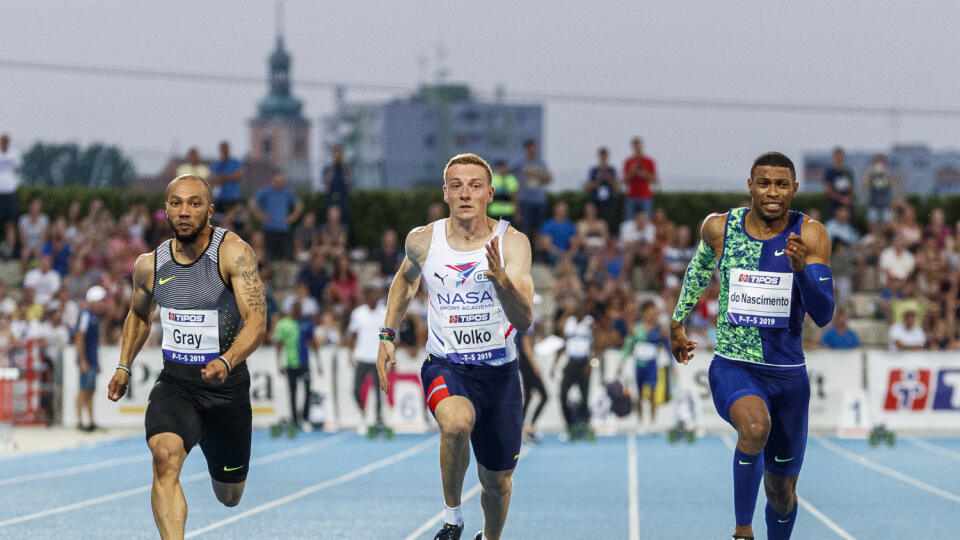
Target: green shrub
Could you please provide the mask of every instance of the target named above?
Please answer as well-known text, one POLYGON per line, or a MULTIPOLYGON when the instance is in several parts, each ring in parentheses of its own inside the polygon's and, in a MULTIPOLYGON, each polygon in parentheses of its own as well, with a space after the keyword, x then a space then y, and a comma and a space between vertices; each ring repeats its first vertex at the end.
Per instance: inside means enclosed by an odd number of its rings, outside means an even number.
MULTIPOLYGON (((413 227, 425 224, 428 206, 435 202, 443 203, 442 189, 421 189, 400 191, 376 190, 355 191, 351 196, 350 241, 352 245, 370 248, 377 246, 382 231, 386 228, 394 228, 402 240, 413 227)), ((164 193, 160 191, 123 190, 118 188, 88 188, 83 186, 53 187, 31 187, 21 186, 18 191, 20 212, 25 213, 30 200, 37 198, 43 200, 45 212, 52 217, 64 214, 72 201, 80 201, 85 213, 92 198, 100 198, 115 217, 125 213, 130 203, 137 200, 145 200, 151 212, 163 208, 164 193)), ((669 219, 681 225, 688 225, 696 231, 701 220, 710 213, 721 212, 749 201, 747 191, 708 193, 678 192, 659 192, 655 194, 655 206, 665 210, 669 219)), ((932 209, 937 207, 945 209, 948 225, 960 220, 960 196, 910 196, 906 199, 916 208, 918 220, 923 224, 927 223, 932 209)), ((550 205, 559 200, 566 201, 570 207, 571 219, 576 220, 582 217, 586 194, 580 190, 550 194, 550 205)), ((823 208, 824 194, 801 193, 794 198, 793 209, 803 211, 823 208)), ((307 211, 316 212, 319 223, 324 220, 324 195, 320 193, 300 193, 307 211)), ((623 196, 619 195, 614 205, 616 223, 623 219, 623 196)), ((857 208, 855 225, 863 227, 865 208, 857 208)))

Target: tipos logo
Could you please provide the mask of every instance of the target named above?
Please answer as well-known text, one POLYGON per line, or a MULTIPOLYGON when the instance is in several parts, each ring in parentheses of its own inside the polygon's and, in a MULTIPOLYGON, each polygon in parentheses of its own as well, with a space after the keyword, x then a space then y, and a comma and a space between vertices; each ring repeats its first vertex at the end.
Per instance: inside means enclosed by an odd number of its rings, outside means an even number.
POLYGON ((478 313, 476 314, 471 314, 451 315, 449 318, 449 324, 458 324, 478 322, 484 322, 490 319, 490 313, 478 313))
POLYGON ((752 284, 775 285, 779 285, 780 281, 780 277, 774 276, 768 276, 748 274, 740 274, 737 282, 743 282, 752 284))
POLYGON ((201 314, 192 314, 180 313, 168 312, 168 320, 176 322, 199 323, 204 322, 205 315, 201 314))
POLYGON ((889 375, 888 390, 884 405, 884 410, 924 410, 928 400, 931 376, 930 370, 924 369, 892 369, 889 375))

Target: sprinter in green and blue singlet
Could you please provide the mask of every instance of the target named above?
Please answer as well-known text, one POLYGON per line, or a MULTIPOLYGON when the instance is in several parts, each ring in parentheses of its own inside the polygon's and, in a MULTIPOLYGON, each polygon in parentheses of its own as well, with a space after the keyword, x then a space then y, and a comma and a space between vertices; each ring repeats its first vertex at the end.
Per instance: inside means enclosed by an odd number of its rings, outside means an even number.
POLYGON ((821 327, 831 320, 834 307, 829 238, 822 224, 789 207, 798 187, 794 164, 784 154, 769 152, 755 159, 748 182, 752 203, 750 208, 735 208, 724 214, 712 214, 704 221, 699 249, 688 267, 671 326, 671 349, 677 361, 687 365, 697 344, 688 340, 682 324, 697 302, 717 266, 721 285, 716 348, 709 370, 710 387, 718 413, 738 430, 738 440, 733 459, 735 528, 734 539, 753 539, 752 522, 760 481, 763 477, 768 502, 765 511, 769 539, 787 539, 791 535, 797 512, 796 484, 805 451, 810 390, 801 345, 802 324, 806 313, 821 327))

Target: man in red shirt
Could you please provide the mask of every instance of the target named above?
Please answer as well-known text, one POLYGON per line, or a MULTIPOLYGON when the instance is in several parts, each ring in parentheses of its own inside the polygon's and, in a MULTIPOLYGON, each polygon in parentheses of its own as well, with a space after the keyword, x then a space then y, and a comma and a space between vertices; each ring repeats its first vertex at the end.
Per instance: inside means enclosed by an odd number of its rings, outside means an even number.
POLYGON ((657 184, 658 180, 655 163, 652 159, 643 154, 643 141, 638 137, 632 138, 633 154, 625 160, 623 177, 626 184, 626 193, 625 220, 631 220, 637 211, 643 211, 652 216, 653 204, 653 193, 651 189, 651 184, 657 184))

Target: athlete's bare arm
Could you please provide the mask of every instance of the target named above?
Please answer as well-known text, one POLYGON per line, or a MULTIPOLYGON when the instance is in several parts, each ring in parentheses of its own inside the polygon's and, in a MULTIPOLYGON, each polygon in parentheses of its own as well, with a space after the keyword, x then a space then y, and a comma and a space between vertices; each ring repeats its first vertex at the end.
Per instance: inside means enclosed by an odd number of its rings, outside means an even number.
POLYGON ((823 264, 829 266, 832 248, 830 240, 825 228, 820 222, 807 217, 802 226, 800 235, 793 233, 789 235, 785 252, 790 261, 791 269, 796 272, 802 271, 806 264, 823 264))
MULTIPOLYGON (((232 346, 221 355, 230 364, 231 369, 243 362, 263 341, 266 335, 266 300, 264 288, 259 275, 256 256, 252 248, 234 233, 227 233, 220 247, 220 267, 226 281, 233 289, 239 311, 244 323, 242 328, 236 336, 232 346)), ((208 363, 201 372, 204 379, 223 383, 229 373, 223 362, 215 360, 208 363)))
MULTIPOLYGON (((433 224, 412 229, 405 240, 405 256, 391 284, 387 299, 387 310, 384 324, 386 328, 396 329, 406 314, 408 308, 420 285, 422 269, 431 241, 433 229, 433 224)), ((392 341, 380 340, 377 361, 377 370, 381 388, 386 393, 389 389, 387 370, 387 363, 395 365, 395 345, 392 341)))
MULTIPOLYGON (((701 228, 701 238, 704 243, 713 250, 718 258, 722 255, 723 247, 723 236, 728 213, 715 213, 707 216, 701 228)), ((693 352, 699 343, 695 341, 689 341, 686 335, 685 330, 681 321, 671 320, 670 327, 670 346, 672 354, 677 361, 685 365, 695 356, 693 352)))
MULTIPOLYGON (((124 323, 121 344, 121 354, 119 364, 128 368, 132 366, 134 360, 150 333, 153 312, 155 308, 153 293, 155 253, 151 252, 139 256, 135 263, 133 275, 133 290, 130 307, 124 323)), ((129 380, 129 374, 123 369, 116 370, 108 386, 108 398, 114 401, 119 400, 126 392, 129 380)))
POLYGON ((712 213, 705 219, 701 229, 701 237, 704 242, 714 250, 718 258, 721 256, 723 248, 723 237, 728 213, 712 213))
POLYGON ((531 273, 531 249, 529 241, 524 234, 511 227, 503 236, 503 254, 504 266, 500 267, 500 244, 496 236, 486 245, 488 265, 486 275, 495 288, 498 298, 509 321, 518 331, 525 332, 532 323, 534 286, 531 273))

